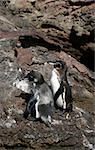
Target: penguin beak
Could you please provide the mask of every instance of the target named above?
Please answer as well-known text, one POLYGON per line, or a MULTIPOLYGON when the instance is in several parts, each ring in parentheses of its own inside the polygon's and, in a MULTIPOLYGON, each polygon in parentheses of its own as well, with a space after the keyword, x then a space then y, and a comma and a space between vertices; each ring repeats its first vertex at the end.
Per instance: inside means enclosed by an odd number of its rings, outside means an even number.
POLYGON ((54 66, 55 63, 53 62, 47 62, 48 64, 54 66))
POLYGON ((54 66, 54 62, 53 62, 48 61, 43 64, 46 65, 48 64, 54 66))
POLYGON ((59 69, 59 67, 55 65, 57 64, 54 62, 49 62, 48 64, 52 66, 57 69, 59 69))
POLYGON ((49 63, 49 64, 54 66, 54 63, 50 62, 49 63))

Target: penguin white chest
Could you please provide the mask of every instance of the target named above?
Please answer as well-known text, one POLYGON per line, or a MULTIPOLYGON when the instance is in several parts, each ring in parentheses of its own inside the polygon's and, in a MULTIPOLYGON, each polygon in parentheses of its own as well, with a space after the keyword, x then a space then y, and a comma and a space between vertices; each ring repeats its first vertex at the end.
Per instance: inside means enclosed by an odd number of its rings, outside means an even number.
POLYGON ((55 94, 59 88, 60 86, 60 85, 59 81, 58 76, 55 69, 53 69, 50 81, 51 83, 52 88, 53 92, 53 94, 55 94))
MULTIPOLYGON (((51 82, 51 86, 53 91, 53 94, 55 94, 57 92, 60 86, 60 76, 59 77, 56 71, 54 68, 52 72, 50 83, 51 82)), ((65 89, 64 92, 62 93, 63 94, 59 96, 56 102, 59 107, 62 107, 65 108, 66 106, 65 106, 66 104, 64 102, 65 102, 65 89), (65 104, 65 105, 64 104, 65 104)))

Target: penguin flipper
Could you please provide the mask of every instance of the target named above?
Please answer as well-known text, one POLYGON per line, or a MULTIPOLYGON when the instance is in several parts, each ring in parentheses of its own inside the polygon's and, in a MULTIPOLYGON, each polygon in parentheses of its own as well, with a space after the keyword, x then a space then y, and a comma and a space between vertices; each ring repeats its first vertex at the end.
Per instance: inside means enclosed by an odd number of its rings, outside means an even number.
POLYGON ((55 104, 58 98, 64 91, 64 85, 62 81, 59 88, 57 91, 54 96, 54 102, 55 104))
POLYGON ((27 119, 29 115, 29 111, 26 109, 28 108, 26 108, 23 114, 23 116, 26 120, 27 119))

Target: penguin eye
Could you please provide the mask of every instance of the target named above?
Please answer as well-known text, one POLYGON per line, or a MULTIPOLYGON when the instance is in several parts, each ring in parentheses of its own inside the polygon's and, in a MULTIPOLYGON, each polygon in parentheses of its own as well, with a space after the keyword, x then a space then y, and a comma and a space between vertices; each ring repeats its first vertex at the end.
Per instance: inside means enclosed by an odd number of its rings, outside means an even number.
POLYGON ((61 64, 59 63, 58 63, 53 66, 56 68, 61 68, 61 64))

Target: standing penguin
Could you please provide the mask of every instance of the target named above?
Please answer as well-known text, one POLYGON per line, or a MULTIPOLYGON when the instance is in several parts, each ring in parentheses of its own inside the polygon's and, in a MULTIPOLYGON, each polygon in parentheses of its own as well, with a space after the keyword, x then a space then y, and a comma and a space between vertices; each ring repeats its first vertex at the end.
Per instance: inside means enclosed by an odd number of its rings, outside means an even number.
POLYGON ((52 92, 50 88, 46 82, 45 81, 43 76, 40 72, 32 70, 32 71, 27 74, 24 79, 24 80, 17 82, 16 87, 26 92, 31 94, 31 97, 27 105, 24 115, 25 118, 27 118, 30 113, 32 116, 33 112, 35 114, 35 118, 38 119, 40 118, 46 125, 50 126, 50 125, 52 122, 51 118, 52 114, 53 98, 52 92), (28 89, 26 91, 25 88, 22 87, 24 86, 28 89), (23 84, 21 83, 24 83, 24 85, 23 84))
POLYGON ((50 62, 48 63, 54 66, 54 67, 52 71, 51 78, 50 80, 51 86, 53 93, 55 106, 56 106, 61 109, 70 112, 68 111, 72 111, 72 95, 71 88, 67 80, 67 66, 63 61, 59 60, 60 61, 50 62))
POLYGON ((41 118, 43 122, 44 121, 47 124, 51 123, 52 108, 53 104, 53 98, 52 93, 48 85, 45 81, 41 73, 40 73, 36 71, 32 70, 27 76, 30 83, 32 80, 33 84, 32 88, 34 95, 34 97, 32 98, 36 99, 37 103, 36 101, 35 107, 36 113, 36 118, 41 118))

